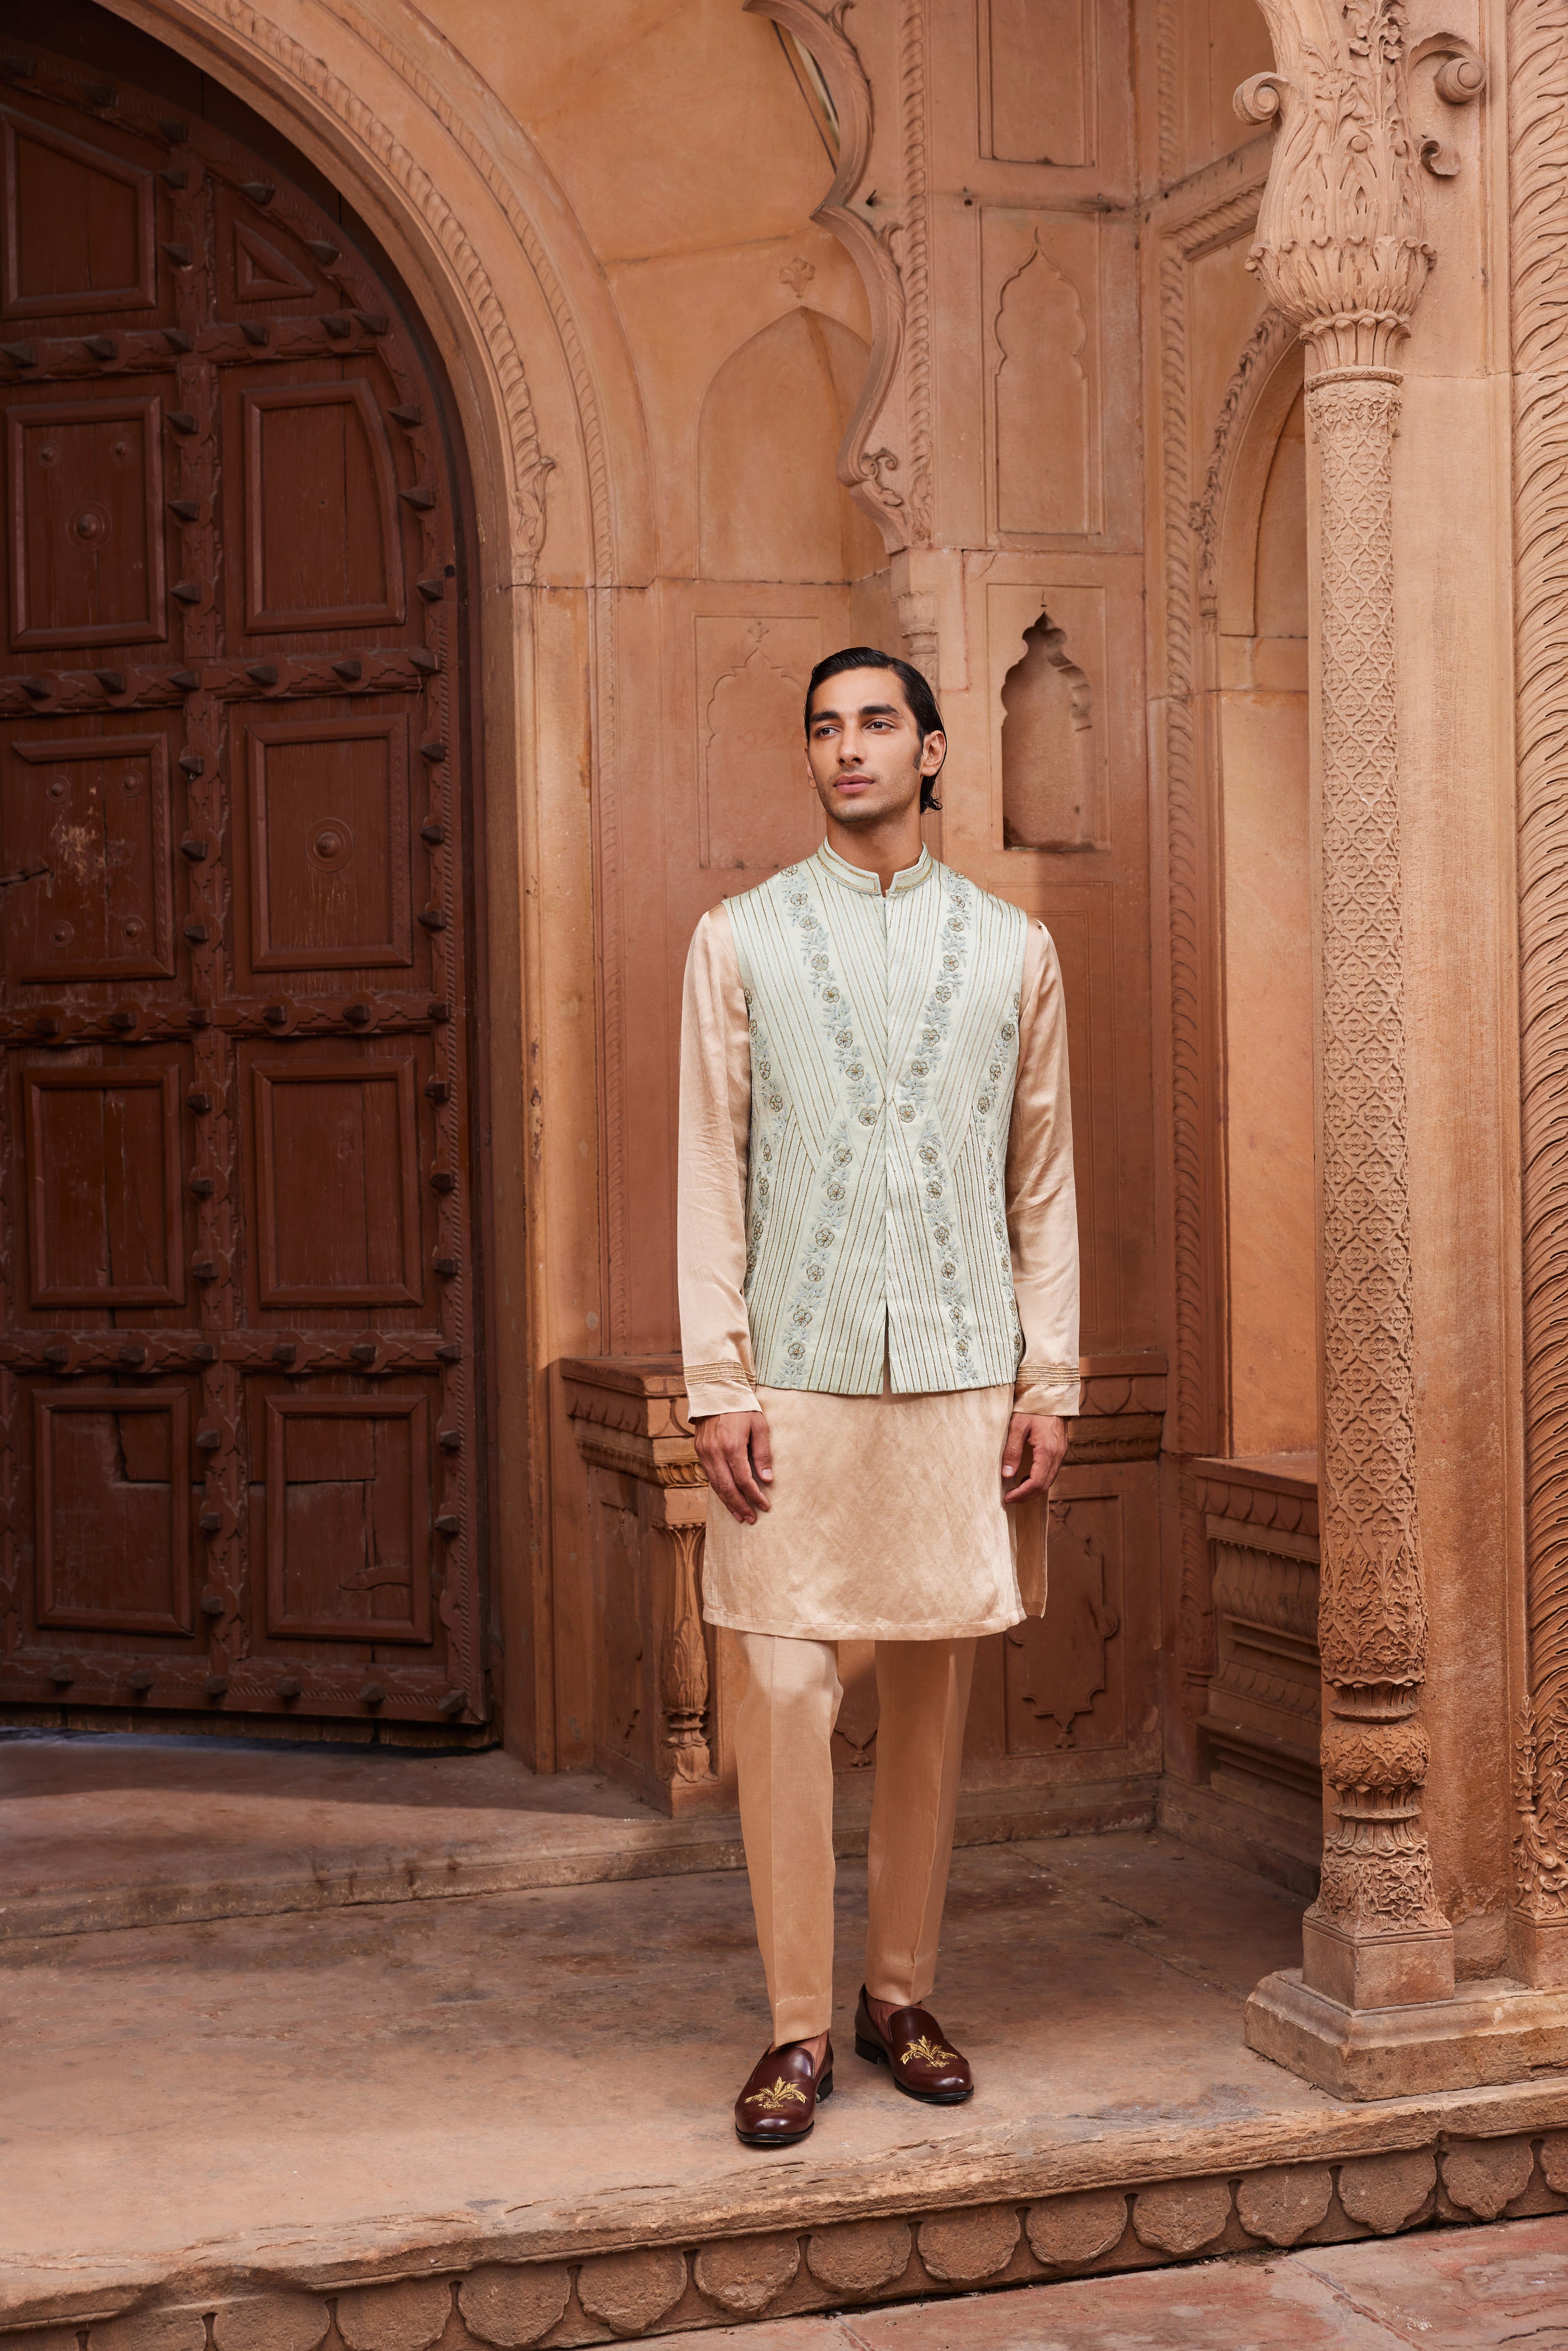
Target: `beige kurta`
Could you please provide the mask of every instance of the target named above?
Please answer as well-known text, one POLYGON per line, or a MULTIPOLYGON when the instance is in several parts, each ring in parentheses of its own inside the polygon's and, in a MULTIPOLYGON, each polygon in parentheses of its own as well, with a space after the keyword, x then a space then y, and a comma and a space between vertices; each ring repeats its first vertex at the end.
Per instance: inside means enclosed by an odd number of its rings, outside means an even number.
POLYGON ((747 1008, 727 914, 721 905, 698 924, 686 967, 682 1045, 678 1260, 683 1348, 691 1415, 761 1410, 768 1421, 774 1468, 771 1510, 744 1528, 710 1495, 703 1575, 705 1616, 736 1629, 817 1640, 955 1638, 1000 1630, 1044 1606, 1043 1507, 1003 1508, 1000 1463, 1011 1412, 1075 1414, 1080 1387, 1063 1370, 1078 1359, 1078 1271, 1065 1018, 1056 951, 1042 925, 1030 925, 1022 979, 1017 1078, 1006 1174, 1007 1214, 1024 1353, 1017 1384, 909 1396, 857 1396, 756 1386, 744 1290, 751 1058, 747 1008))

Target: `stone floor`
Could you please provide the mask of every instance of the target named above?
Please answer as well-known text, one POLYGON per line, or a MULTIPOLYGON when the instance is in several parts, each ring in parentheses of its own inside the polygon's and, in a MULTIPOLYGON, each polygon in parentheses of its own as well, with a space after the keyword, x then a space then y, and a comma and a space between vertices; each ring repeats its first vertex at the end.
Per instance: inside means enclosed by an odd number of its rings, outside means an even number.
POLYGON ((705 1820, 685 1827, 660 1819, 609 1781, 588 1773, 540 1778, 501 1750, 455 1755, 138 1736, 75 1736, 0 1733, 0 1938, 385 1902, 638 1874, 741 1865, 734 1823, 705 1820))
MULTIPOLYGON (((840 2038, 838 2092, 797 2157, 746 2151, 732 2136, 729 2102, 766 2034, 745 1877, 730 1871, 9 1939, 0 1946, 0 2035, 7 2056, 0 2137, 0 2329, 179 2303, 192 2321, 225 2297, 283 2291, 307 2351, 331 2322, 347 2351, 592 2342, 732 2313, 910 2297, 933 2277, 1022 2279, 1064 2261, 1126 2267, 1258 2241, 1259 2228, 1344 2236, 1437 2218, 1560 2208, 1568 2187, 1568 2075, 1467 2095, 1342 2105, 1245 2049, 1239 2022, 1245 1992, 1299 1949, 1298 1900, 1157 1832, 973 1847, 955 1856, 938 2014, 975 2059, 980 2087, 969 2106, 929 2111, 903 2099, 840 2038), (472 2317, 497 2280, 557 2315, 531 2333, 472 2317), (424 2294, 436 2314, 423 2335, 397 2298, 424 2294), (745 2266, 754 2253, 774 2283, 759 2302, 745 2266)), ((840 2033, 846 2036, 863 1929, 864 1867, 841 1871, 840 2033)), ((218 2349, 285 2336, 222 2326, 218 2349)))
MULTIPOLYGON (((0 1938, 385 1903, 744 1866, 737 1821, 726 1813, 662 1817, 610 1781, 586 1772, 541 1778, 502 1751, 455 1754, 185 1738, 0 1731, 0 1938)), ((957 1843, 991 1843, 1054 1827, 1058 1834, 1153 1823, 1152 1783, 1114 1783, 1079 1791, 973 1790, 961 1797, 957 1843)), ((846 1855, 864 1853, 870 1787, 843 1789, 835 1841, 846 1855)))
POLYGON ((1531 2351, 1563 2351, 1568 2345, 1568 2217, 1559 2216, 1313 2250, 1311 2253, 1032 2287, 980 2297, 762 2323, 737 2329, 650 2337, 661 2351, 1482 2351, 1528 2343, 1531 2351))

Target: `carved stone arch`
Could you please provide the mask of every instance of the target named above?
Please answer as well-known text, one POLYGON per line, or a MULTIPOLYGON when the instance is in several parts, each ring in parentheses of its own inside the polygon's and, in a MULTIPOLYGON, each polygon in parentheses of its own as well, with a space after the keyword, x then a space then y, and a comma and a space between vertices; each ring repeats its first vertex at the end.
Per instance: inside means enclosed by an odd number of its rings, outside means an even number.
POLYGON ((653 528, 646 433, 630 350, 591 247, 535 146, 465 60, 438 40, 406 0, 391 0, 373 16, 350 0, 331 8, 311 0, 285 25, 247 0, 103 0, 108 8, 184 56, 277 125, 371 225, 427 319, 440 328, 482 512, 507 519, 504 545, 488 536, 480 559, 486 580, 514 587, 539 578, 596 585, 646 580, 653 569, 653 528))
POLYGON ((1204 497, 1196 502, 1201 607, 1210 636, 1213 690, 1210 728, 1218 862, 1215 983, 1224 1044, 1217 1080, 1224 1098, 1218 1215, 1222 1229, 1225 1417, 1229 1450, 1242 1455, 1310 1450, 1316 1430, 1312 982, 1312 945, 1306 614, 1307 548, 1302 441, 1285 439, 1293 416, 1301 423, 1302 348, 1276 313, 1265 311, 1228 387, 1213 441, 1204 497), (1276 578, 1293 571, 1296 629, 1281 629, 1258 588, 1265 563, 1276 578))
POLYGON ((785 581, 840 582, 862 577, 881 568, 881 543, 860 506, 842 487, 834 463, 845 424, 863 381, 868 354, 864 340, 840 320, 802 303, 758 330, 726 356, 709 381, 701 404, 697 438, 699 569, 704 580, 758 578, 785 581))
POLYGON ((1304 371, 1302 347, 1275 313, 1268 312, 1248 348, 1259 351, 1256 362, 1232 381, 1238 392, 1234 415, 1217 428, 1216 449, 1219 463, 1214 520, 1207 542, 1201 590, 1205 607, 1212 611, 1221 635, 1253 635, 1258 542, 1266 495, 1283 432, 1302 389, 1304 371))

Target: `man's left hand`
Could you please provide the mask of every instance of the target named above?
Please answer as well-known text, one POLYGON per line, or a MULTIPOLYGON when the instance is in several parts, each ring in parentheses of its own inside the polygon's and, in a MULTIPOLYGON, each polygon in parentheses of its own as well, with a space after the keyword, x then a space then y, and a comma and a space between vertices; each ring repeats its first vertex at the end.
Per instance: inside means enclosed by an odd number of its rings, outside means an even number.
POLYGON ((1003 1457, 1004 1502, 1009 1506, 1035 1494, 1047 1492, 1065 1455, 1069 1438, 1067 1422, 1061 1416, 1014 1413, 1010 1422, 1003 1457), (1019 1483, 1009 1487, 1007 1482, 1018 1476, 1027 1447, 1030 1466, 1019 1483))

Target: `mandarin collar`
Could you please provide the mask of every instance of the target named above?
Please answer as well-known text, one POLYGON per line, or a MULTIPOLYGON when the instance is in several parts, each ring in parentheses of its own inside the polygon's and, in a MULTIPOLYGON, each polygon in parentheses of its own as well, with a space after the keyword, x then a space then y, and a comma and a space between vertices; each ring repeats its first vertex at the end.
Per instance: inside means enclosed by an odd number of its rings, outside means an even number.
MULTIPOLYGON (((877 873, 852 865, 823 841, 814 854, 814 861, 835 881, 863 894, 883 896, 877 873)), ((935 871, 935 862, 924 843, 917 863, 893 875, 886 896, 893 897, 919 887, 926 882, 935 871)))

